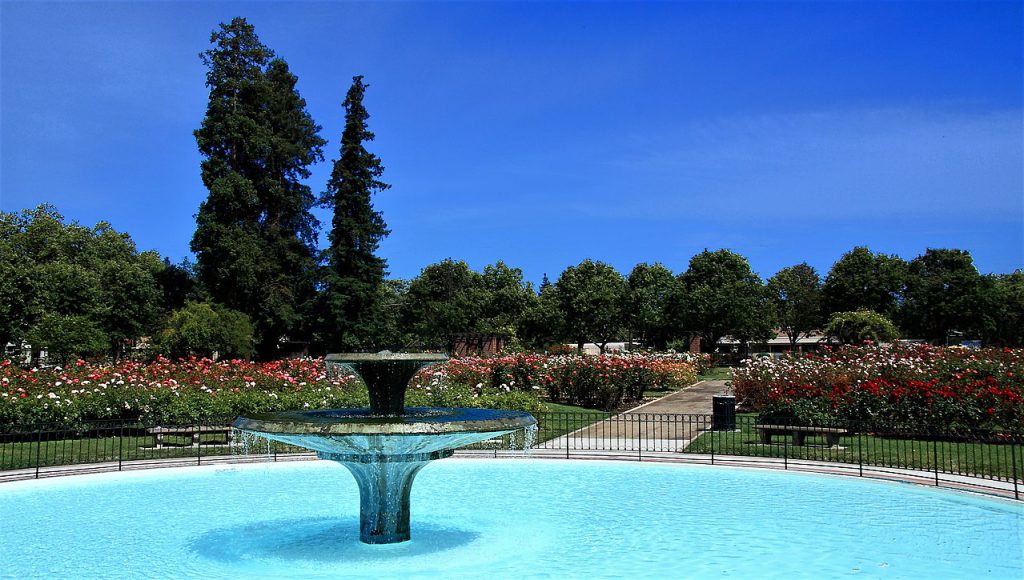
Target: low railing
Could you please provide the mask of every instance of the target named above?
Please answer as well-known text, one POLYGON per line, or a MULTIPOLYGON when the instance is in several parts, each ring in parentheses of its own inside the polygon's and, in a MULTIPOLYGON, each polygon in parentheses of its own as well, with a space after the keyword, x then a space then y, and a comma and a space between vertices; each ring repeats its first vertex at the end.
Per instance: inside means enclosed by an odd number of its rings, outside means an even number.
MULTIPOLYGON (((583 457, 735 464, 782 468, 822 468, 848 474, 903 478, 942 485, 982 488, 1019 499, 1024 471, 1024 437, 1018 434, 976 430, 922 431, 877 427, 792 425, 785 421, 760 424, 755 416, 715 417, 711 415, 572 413, 537 413, 538 427, 532 437, 522 431, 469 446, 467 453, 503 455, 511 449, 521 449, 531 438, 534 457, 583 457)), ((308 450, 275 442, 242 442, 229 427, 233 418, 172 425, 137 422, 98 421, 72 427, 39 425, 0 429, 0 481, 88 471, 132 469, 157 465, 183 465, 207 462, 276 460, 314 457, 308 450)))

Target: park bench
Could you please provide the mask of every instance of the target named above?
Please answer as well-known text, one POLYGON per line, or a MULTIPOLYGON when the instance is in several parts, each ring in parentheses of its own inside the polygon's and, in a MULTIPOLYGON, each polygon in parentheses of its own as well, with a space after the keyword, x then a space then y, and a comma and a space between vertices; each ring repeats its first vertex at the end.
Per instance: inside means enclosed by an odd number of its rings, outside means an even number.
MULTIPOLYGON (((199 445, 201 435, 224 435, 224 445, 230 444, 232 437, 232 427, 228 426, 209 426, 197 427, 193 426, 185 427, 164 427, 160 426, 147 429, 147 433, 153 436, 153 448, 160 449, 166 446, 180 447, 184 445, 165 442, 165 437, 191 437, 191 446, 195 446, 199 445)), ((207 442, 203 444, 211 444, 207 442)))
POLYGON ((763 424, 753 426, 758 431, 760 439, 763 444, 770 444, 772 436, 777 434, 786 435, 790 435, 794 446, 804 446, 806 435, 820 435, 825 437, 828 446, 835 446, 839 444, 840 436, 848 433, 847 429, 843 428, 776 425, 763 424))

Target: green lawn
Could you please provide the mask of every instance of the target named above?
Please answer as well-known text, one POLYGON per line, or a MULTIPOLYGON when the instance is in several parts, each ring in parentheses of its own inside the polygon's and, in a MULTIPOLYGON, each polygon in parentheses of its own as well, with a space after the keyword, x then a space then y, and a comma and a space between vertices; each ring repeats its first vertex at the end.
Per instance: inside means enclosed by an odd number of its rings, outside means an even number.
POLYGON ((775 435, 771 445, 762 444, 753 428, 757 416, 741 413, 738 417, 739 431, 723 432, 704 432, 687 448, 687 452, 732 455, 801 459, 913 469, 934 470, 937 464, 939 472, 980 475, 991 477, 1014 477, 1014 469, 1012 451, 1016 453, 1016 475, 1019 480, 1024 474, 1024 447, 1011 445, 879 437, 868 434, 857 434, 842 436, 838 447, 827 447, 823 437, 807 437, 805 446, 792 446, 789 436, 775 435))
POLYGON ((614 413, 584 409, 579 412, 569 412, 559 411, 541 414, 538 418, 539 426, 537 437, 537 443, 548 441, 606 419, 614 413))
POLYGON ((707 372, 699 376, 699 380, 727 380, 731 379, 731 367, 716 367, 711 369, 707 372))
POLYGON ((548 402, 543 402, 544 412, 549 413, 603 413, 607 416, 606 412, 596 409, 592 409, 570 405, 548 402))
POLYGON ((152 436, 127 433, 122 437, 89 437, 35 441, 11 442, 0 444, 0 470, 20 469, 38 466, 43 467, 89 463, 162 459, 205 456, 224 455, 232 453, 223 435, 201 435, 202 445, 198 448, 191 445, 191 437, 165 437, 165 446, 159 449, 154 448, 152 436))

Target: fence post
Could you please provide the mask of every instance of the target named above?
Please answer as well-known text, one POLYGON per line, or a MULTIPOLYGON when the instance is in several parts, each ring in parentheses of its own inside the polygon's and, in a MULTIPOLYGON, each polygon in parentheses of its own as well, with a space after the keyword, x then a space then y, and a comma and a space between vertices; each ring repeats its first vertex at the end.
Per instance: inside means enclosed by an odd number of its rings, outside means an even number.
POLYGON ((196 435, 197 461, 197 465, 201 465, 201 432, 202 423, 201 419, 197 419, 195 427, 197 428, 196 435))
POLYGON ((569 459, 569 447, 572 436, 569 429, 571 429, 570 425, 569 416, 564 416, 565 420, 565 425, 566 433, 563 437, 565 443, 566 459, 569 459))
POLYGON ((123 422, 119 430, 118 447, 118 471, 122 471, 123 455, 123 445, 124 431, 124 427, 123 422))
POLYGON ((935 485, 939 487, 939 473, 938 450, 938 443, 939 443, 937 434, 933 434, 933 449, 934 475, 935 485))
POLYGON ((1011 438, 1011 458, 1013 473, 1014 496, 1018 501, 1020 498, 1018 484, 1018 472, 1016 452, 1016 437, 1011 438))
MULTIPOLYGON (((716 438, 715 433, 711 428, 709 436, 711 440, 711 464, 714 465, 715 455, 715 446, 714 448, 716 438)), ((706 420, 706 416, 704 419, 706 420)), ((705 425, 706 427, 706 422, 705 425)))
POLYGON ((40 458, 42 442, 42 430, 38 431, 37 444, 37 448, 35 466, 35 478, 38 479, 40 471, 40 458))
POLYGON ((788 470, 788 448, 790 443, 790 439, 785 439, 783 444, 784 454, 784 470, 788 470))
POLYGON ((638 445, 638 461, 642 461, 642 457, 643 435, 646 430, 647 426, 647 422, 641 415, 640 417, 641 425, 642 429, 638 429, 638 437, 637 441, 638 445))
POLYGON ((862 429, 858 429, 857 433, 858 455, 858 466, 859 476, 863 478, 863 436, 862 429))

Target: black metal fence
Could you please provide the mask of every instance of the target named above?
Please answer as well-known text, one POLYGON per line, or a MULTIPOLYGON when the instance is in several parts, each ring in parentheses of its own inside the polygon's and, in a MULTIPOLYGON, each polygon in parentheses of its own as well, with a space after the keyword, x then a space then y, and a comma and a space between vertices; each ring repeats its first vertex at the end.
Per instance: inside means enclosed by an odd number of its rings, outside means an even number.
MULTIPOLYGON (((716 417, 712 415, 572 413, 539 413, 536 433, 517 432, 469 446, 466 453, 500 455, 531 444, 536 457, 605 458, 738 464, 786 469, 810 468, 864 476, 887 477, 984 490, 1020 499, 1024 473, 1024 436, 977 430, 935 432, 890 428, 865 430, 852 426, 803 426, 783 422, 761 423, 753 416, 716 417)), ((0 481, 82 472, 133 469, 153 466, 313 458, 304 448, 240 437, 230 428, 231 418, 174 425, 159 425, 136 422, 96 422, 72 427, 39 425, 0 430, 0 481)))

